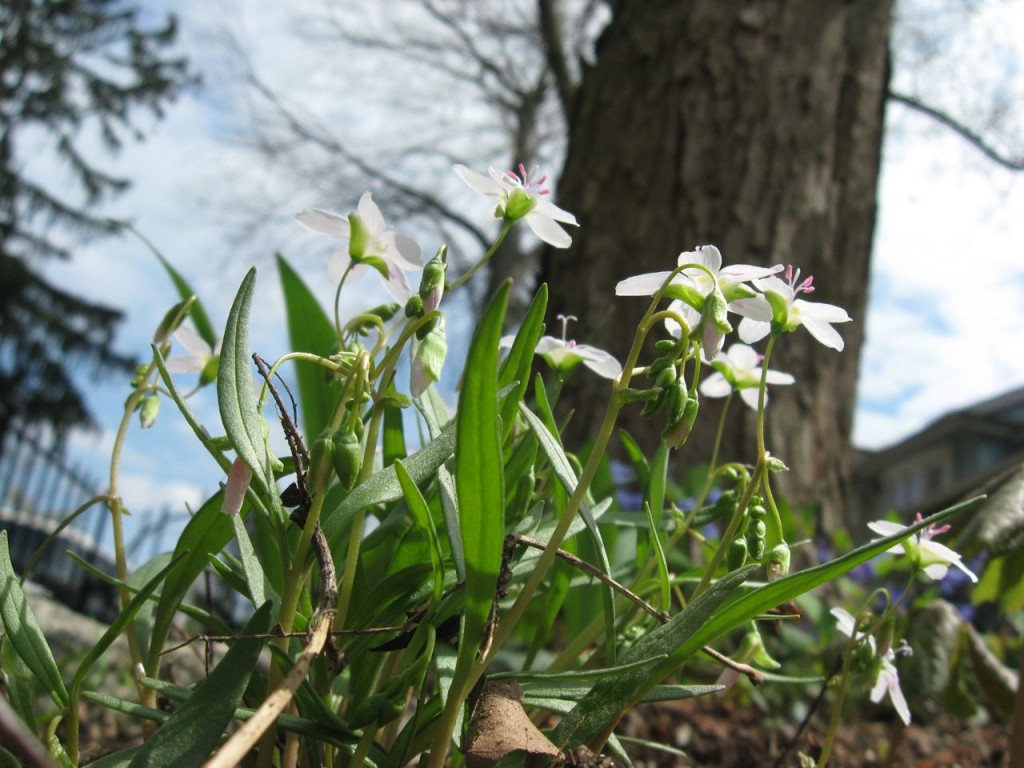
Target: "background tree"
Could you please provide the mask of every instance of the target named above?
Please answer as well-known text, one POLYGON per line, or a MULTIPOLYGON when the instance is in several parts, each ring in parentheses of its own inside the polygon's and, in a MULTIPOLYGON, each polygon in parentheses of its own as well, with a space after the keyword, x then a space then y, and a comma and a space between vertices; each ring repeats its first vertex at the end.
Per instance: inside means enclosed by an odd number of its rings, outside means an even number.
MULTIPOLYGON (((304 199, 313 188, 318 196, 310 204, 353 208, 361 193, 369 188, 388 217, 463 247, 452 249, 453 273, 460 269, 460 252, 470 264, 490 245, 493 233, 447 193, 465 192, 450 171, 453 162, 467 163, 482 171, 490 164, 509 169, 520 163, 555 170, 561 165, 566 141, 563 89, 574 86, 605 12, 598 0, 566 0, 537 4, 535 0, 395 0, 384 6, 357 4, 304 7, 296 15, 300 36, 323 53, 323 68, 331 74, 332 110, 317 111, 261 70, 261 62, 229 30, 222 35, 246 86, 245 100, 251 117, 246 140, 282 182, 266 199, 250 205, 251 215, 240 228, 251 232, 280 199, 304 199), (357 118, 369 112, 379 117, 370 124, 357 118), (406 117, 393 120, 383 117, 398 110, 406 117), (559 56, 550 56, 551 45, 558 46, 559 56)), ((514 319, 530 302, 538 264, 537 242, 514 229, 490 263, 488 284, 472 298, 478 307, 506 277, 516 279, 509 315, 514 319)))
POLYGON ((139 107, 160 118, 164 106, 192 79, 184 59, 163 56, 177 34, 173 16, 157 27, 145 28, 136 7, 118 0, 10 0, 0 5, 0 452, 10 424, 44 424, 52 427, 58 442, 70 427, 90 425, 90 414, 72 375, 72 367, 88 366, 96 371, 131 368, 132 360, 114 351, 112 340, 120 311, 81 299, 54 286, 43 274, 44 262, 70 259, 73 242, 116 232, 119 225, 94 212, 100 203, 126 189, 128 180, 109 175, 87 158, 98 145, 110 153, 118 150, 126 137, 143 137, 133 117, 139 107), (67 170, 67 182, 61 186, 41 181, 29 156, 59 159, 67 170))
MULTIPOLYGON (((814 298, 844 305, 856 321, 841 328, 848 347, 841 355, 812 344, 797 333, 777 363, 802 379, 800 389, 772 401, 786 417, 772 429, 773 450, 793 467, 787 490, 793 502, 823 499, 823 523, 835 527, 848 476, 851 422, 864 317, 885 108, 894 103, 953 129, 1008 168, 1020 166, 993 137, 993 117, 1014 100, 971 86, 972 103, 950 101, 950 76, 913 77, 941 60, 953 29, 969 23, 974 3, 952 3, 938 15, 932 2, 901 0, 895 27, 890 2, 784 2, 513 0, 405 0, 382 7, 334 10, 311 21, 305 34, 324 51, 324 71, 330 73, 332 108, 316 111, 248 64, 255 146, 301 187, 350 205, 369 187, 395 218, 416 216, 470 248, 482 247, 490 234, 449 207, 452 160, 477 165, 539 161, 550 175, 569 151, 557 200, 584 218, 572 253, 549 254, 542 277, 552 283, 551 310, 579 315, 578 335, 621 354, 636 317, 611 298, 615 281, 629 274, 666 268, 678 252, 712 241, 734 262, 793 261, 815 276, 822 287, 814 298), (898 80, 890 82, 890 42, 899 43, 898 80), (359 115, 371 109, 381 116, 361 131, 359 115), (592 45, 607 22, 600 45, 592 45)), ((604 395, 600 384, 579 376, 572 429, 586 432, 604 395)), ((521 241, 494 264, 492 284, 532 261, 521 241)), ((727 450, 749 446, 747 426, 736 412, 727 450)), ((714 405, 706 401, 702 418, 714 423, 714 405)))
MULTIPOLYGON (((791 503, 820 502, 820 524, 828 531, 841 527, 850 474, 852 418, 863 333, 887 98, 895 97, 889 88, 893 2, 750 0, 728 3, 711 0, 624 0, 613 4, 613 18, 599 40, 596 66, 585 73, 571 110, 569 150, 558 192, 559 204, 576 213, 581 225, 569 254, 547 252, 544 272, 551 289, 550 306, 571 310, 604 347, 623 357, 645 302, 610 301, 617 281, 630 275, 672 268, 674 254, 708 242, 720 246, 727 263, 794 264, 816 278, 814 299, 845 307, 855 320, 838 327, 847 345, 842 354, 826 349, 802 331, 784 338, 772 365, 795 375, 800 386, 773 391, 769 449, 791 466, 780 482, 791 503)), ((740 407, 733 409, 722 454, 752 460, 753 418, 740 407)), ((580 376, 572 398, 577 436, 589 431, 600 384, 580 376)), ((682 459, 708 457, 721 402, 703 400, 703 429, 682 454, 682 459)), ((939 117, 965 137, 991 150, 957 120, 916 98, 896 94, 901 103, 939 117)), ((650 439, 658 433, 637 419, 630 427, 650 439)))

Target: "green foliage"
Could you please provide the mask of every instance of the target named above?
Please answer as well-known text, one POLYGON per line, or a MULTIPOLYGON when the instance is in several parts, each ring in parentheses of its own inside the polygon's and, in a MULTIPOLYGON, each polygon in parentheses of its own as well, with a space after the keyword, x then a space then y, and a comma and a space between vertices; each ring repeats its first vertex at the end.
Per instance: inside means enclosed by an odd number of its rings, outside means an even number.
MULTIPOLYGON (((87 691, 83 698, 159 726, 145 744, 104 758, 109 766, 197 764, 234 765, 258 748, 262 762, 402 766, 424 753, 425 768, 442 768, 448 760, 490 764, 515 751, 551 755, 576 746, 609 752, 628 765, 628 746, 613 732, 624 714, 642 702, 667 701, 719 691, 695 659, 716 654, 742 632, 736 663, 778 668, 756 626, 774 612, 901 543, 918 553, 932 534, 931 526, 970 507, 963 504, 814 566, 791 570, 789 543, 806 524, 771 492, 778 461, 764 450, 764 410, 758 414, 758 455, 752 467, 733 461, 679 468, 672 451, 695 428, 701 334, 659 340, 654 363, 640 362, 649 335, 661 326, 665 276, 638 329, 625 369, 600 350, 543 334, 548 295, 542 285, 511 343, 502 336, 511 285, 500 287, 477 322, 459 377, 458 409, 452 414, 438 385, 444 354, 424 360, 424 344, 445 325, 439 304, 443 271, 434 270, 401 316, 399 304, 384 305, 342 323, 340 283, 332 319, 291 266, 277 257, 292 350, 267 366, 297 382, 298 414, 293 412, 249 339, 256 270, 243 279, 225 324, 215 382, 224 437, 211 437, 164 363, 167 335, 189 316, 208 343, 217 336, 185 278, 163 262, 180 298, 157 334, 152 363, 137 375, 127 410, 155 390, 155 374, 200 445, 227 475, 226 487, 212 494, 191 517, 172 551, 113 581, 133 597, 66 686, 9 565, 0 562, 5 630, 0 658, 18 716, 33 721, 32 687, 46 690, 67 721, 69 761, 78 760, 76 700, 92 664, 119 633, 129 636, 134 663, 145 662, 138 701, 87 691), (227 654, 205 680, 190 688, 161 678, 171 628, 184 617, 229 638, 227 654), (559 397, 567 378, 580 370, 609 379, 607 413, 582 453, 564 442, 559 397), (621 409, 643 402, 647 415, 667 420, 666 439, 650 453, 621 432, 640 502, 627 497, 607 454, 621 409), (189 604, 189 593, 207 579, 256 611, 244 627, 231 628, 228 617, 189 604), (545 708, 561 718, 547 736, 530 724, 522 704, 545 708), (484 720, 492 682, 509 710, 496 724, 484 720), (411 361, 408 390, 397 376, 403 354, 411 361), (481 747, 479 737, 496 729, 502 748, 481 747), (553 369, 553 377, 532 369, 538 350, 553 369), (156 708, 158 693, 178 705, 171 715, 156 708), (254 386, 254 361, 266 378, 254 386), (653 383, 644 390, 632 381, 642 376, 653 383), (233 726, 249 719, 264 729, 233 726)), ((952 670, 934 696, 947 698, 964 681, 1004 703, 1007 675, 975 637, 952 630, 950 643, 935 642, 931 661, 952 670)), ((842 692, 852 676, 879 672, 891 657, 893 610, 876 619, 858 615, 841 667, 842 692)), ((358 235, 359 260, 387 281, 403 239, 356 215, 334 219, 318 211, 299 220, 358 235)), ((782 654, 784 668, 768 676, 769 685, 793 686, 820 681, 815 642, 805 640, 800 653, 782 654)), ((831 620, 822 602, 814 601, 816 626, 831 620)))

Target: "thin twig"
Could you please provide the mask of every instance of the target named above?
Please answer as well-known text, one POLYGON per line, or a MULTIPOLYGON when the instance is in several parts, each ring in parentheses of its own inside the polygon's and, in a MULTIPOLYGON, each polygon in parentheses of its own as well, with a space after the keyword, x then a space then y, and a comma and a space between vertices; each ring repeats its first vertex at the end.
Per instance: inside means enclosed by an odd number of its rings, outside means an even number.
MULTIPOLYGON (((634 603, 663 624, 668 623, 670 615, 663 611, 659 611, 638 595, 593 565, 560 548, 556 550, 556 555, 570 564, 580 569, 614 589, 634 603)), ((745 676, 756 686, 764 682, 764 675, 758 670, 746 664, 737 662, 708 646, 703 646, 702 651, 719 663, 745 676)), ((518 534, 511 534, 509 538, 530 547, 542 550, 546 548, 546 543, 518 534)))
POLYGON ((204 768, 231 768, 240 763, 243 758, 275 723, 278 717, 290 704, 296 691, 307 675, 314 661, 323 649, 330 634, 336 610, 338 596, 336 571, 326 538, 318 523, 314 531, 312 542, 321 570, 321 597, 316 625, 310 639, 288 674, 277 689, 270 693, 258 709, 206 764, 204 768))

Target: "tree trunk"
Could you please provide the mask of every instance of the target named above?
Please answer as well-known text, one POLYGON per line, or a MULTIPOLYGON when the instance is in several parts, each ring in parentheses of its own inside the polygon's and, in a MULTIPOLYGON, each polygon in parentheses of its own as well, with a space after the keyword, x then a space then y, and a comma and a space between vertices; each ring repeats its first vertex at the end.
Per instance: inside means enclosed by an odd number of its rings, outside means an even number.
MULTIPOLYGON (((623 360, 646 301, 614 297, 615 282, 631 275, 674 268, 677 253, 710 243, 720 247, 725 263, 794 264, 815 278, 816 293, 808 299, 844 306, 855 321, 838 327, 847 344, 842 354, 821 346, 802 329, 781 338, 771 366, 795 374, 797 385, 773 390, 768 421, 768 448, 792 469, 778 478, 780 490, 794 506, 820 501, 820 524, 829 531, 840 526, 849 477, 850 433, 865 308, 881 149, 892 0, 620 0, 598 46, 597 64, 585 73, 571 117, 569 150, 556 201, 576 215, 581 225, 569 252, 546 251, 543 272, 551 290, 550 311, 577 314, 576 339, 600 344, 623 360)), ((608 384, 581 371, 567 395, 576 409, 572 438, 590 435, 601 417, 608 384)), ((726 434, 722 457, 750 461, 754 455, 752 419, 737 399, 726 434)), ((707 461, 717 420, 717 402, 703 398, 696 432, 681 453, 684 462, 707 461)), ((644 426, 630 407, 626 427, 652 445, 662 425, 644 426)))

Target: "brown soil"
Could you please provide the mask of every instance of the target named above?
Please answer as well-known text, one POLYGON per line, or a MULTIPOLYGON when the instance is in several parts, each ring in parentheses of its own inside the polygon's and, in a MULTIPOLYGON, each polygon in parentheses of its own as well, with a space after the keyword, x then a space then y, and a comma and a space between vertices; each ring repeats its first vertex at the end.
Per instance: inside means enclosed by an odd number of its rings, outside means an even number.
MULTIPOLYGON (((798 726, 772 727, 765 724, 763 714, 754 706, 741 706, 731 699, 710 696, 665 704, 643 706, 626 717, 619 731, 671 745, 685 752, 685 757, 630 745, 626 747, 637 768, 659 766, 717 768, 793 768, 799 766, 798 750, 817 758, 825 728, 825 713, 819 714, 782 761, 778 762, 793 740, 798 726)), ((829 764, 833 768, 979 768, 1009 766, 1009 726, 1001 723, 967 726, 948 719, 924 726, 865 722, 845 723, 840 729, 829 764)))

